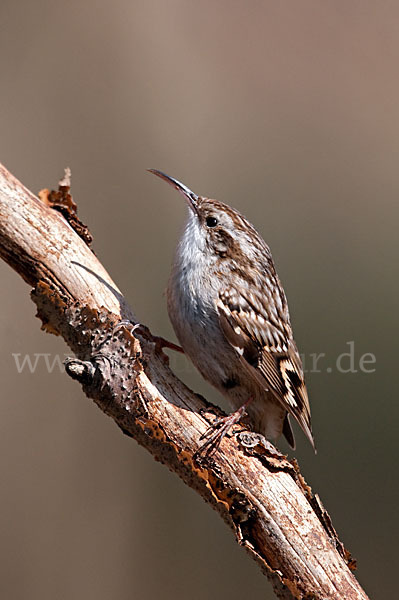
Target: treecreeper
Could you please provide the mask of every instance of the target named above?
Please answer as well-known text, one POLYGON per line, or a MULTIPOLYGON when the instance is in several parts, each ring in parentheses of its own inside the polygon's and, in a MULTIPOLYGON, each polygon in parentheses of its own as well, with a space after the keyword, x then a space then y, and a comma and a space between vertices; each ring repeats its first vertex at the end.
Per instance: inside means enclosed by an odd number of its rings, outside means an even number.
POLYGON ((151 169, 150 171, 174 187, 184 196, 189 208, 188 219, 177 248, 167 288, 167 306, 170 319, 183 350, 204 377, 227 398, 234 411, 229 415, 216 420, 207 432, 203 449, 207 452, 213 451, 232 425, 245 416, 253 431, 261 434, 274 442, 283 434, 294 450, 295 442, 289 416, 295 417, 314 449, 309 402, 301 360, 293 335, 286 296, 276 271, 270 249, 255 228, 238 211, 219 201, 195 194, 182 183, 160 171, 151 169))

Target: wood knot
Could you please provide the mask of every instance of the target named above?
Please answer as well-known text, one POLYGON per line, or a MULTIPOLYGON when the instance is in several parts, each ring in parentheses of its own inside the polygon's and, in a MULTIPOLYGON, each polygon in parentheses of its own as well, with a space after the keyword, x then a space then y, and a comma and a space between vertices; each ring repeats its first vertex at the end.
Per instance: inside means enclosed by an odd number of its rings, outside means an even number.
POLYGON ((85 384, 89 384, 92 383, 96 369, 92 363, 88 361, 84 361, 74 358, 67 358, 64 364, 66 372, 71 378, 85 384))

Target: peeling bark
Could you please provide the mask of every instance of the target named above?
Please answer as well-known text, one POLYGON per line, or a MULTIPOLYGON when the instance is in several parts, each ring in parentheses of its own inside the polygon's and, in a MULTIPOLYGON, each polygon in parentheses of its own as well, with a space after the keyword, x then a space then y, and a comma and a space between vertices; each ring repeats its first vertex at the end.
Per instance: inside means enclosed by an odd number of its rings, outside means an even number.
POLYGON ((133 311, 88 245, 91 240, 90 232, 77 218, 76 207, 71 198, 68 172, 60 184, 58 192, 41 191, 39 200, 0 165, 0 256, 18 272, 33 289, 31 295, 45 330, 62 336, 77 357, 67 361, 65 368, 68 374, 80 383, 87 396, 93 399, 100 409, 114 420, 124 433, 132 437, 179 476, 217 510, 233 531, 238 543, 248 551, 271 581, 278 598, 367 599, 366 595, 351 572, 355 563, 340 541, 320 500, 306 484, 295 461, 291 462, 260 436, 235 425, 231 435, 225 437, 219 450, 209 458, 195 455, 201 443, 200 438, 213 420, 221 415, 221 411, 187 388, 169 369, 167 357, 160 351, 156 340, 146 327, 115 326, 124 318, 136 323, 133 311))

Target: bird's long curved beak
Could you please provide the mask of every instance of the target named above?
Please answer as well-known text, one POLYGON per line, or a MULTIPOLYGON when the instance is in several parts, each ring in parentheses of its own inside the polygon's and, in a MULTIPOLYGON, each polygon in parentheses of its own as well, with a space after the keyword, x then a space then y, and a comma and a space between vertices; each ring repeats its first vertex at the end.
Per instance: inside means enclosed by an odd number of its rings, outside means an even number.
POLYGON ((186 200, 190 208, 198 215, 198 203, 199 197, 186 186, 177 180, 158 170, 154 169, 148 169, 148 171, 154 174, 162 179, 172 186, 182 194, 186 200))

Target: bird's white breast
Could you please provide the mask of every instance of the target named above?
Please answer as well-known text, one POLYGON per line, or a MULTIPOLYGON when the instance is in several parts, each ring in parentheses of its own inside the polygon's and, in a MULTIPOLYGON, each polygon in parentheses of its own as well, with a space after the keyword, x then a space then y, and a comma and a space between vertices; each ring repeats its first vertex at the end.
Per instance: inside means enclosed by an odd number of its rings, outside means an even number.
POLYGON ((175 260, 167 288, 167 300, 169 316, 179 341, 185 352, 207 380, 217 387, 221 387, 222 383, 228 376, 228 372, 231 368, 231 363, 237 360, 236 354, 227 341, 220 328, 216 305, 220 289, 220 282, 212 273, 210 262, 213 258, 207 254, 196 217, 193 215, 189 220, 176 252, 175 260))

